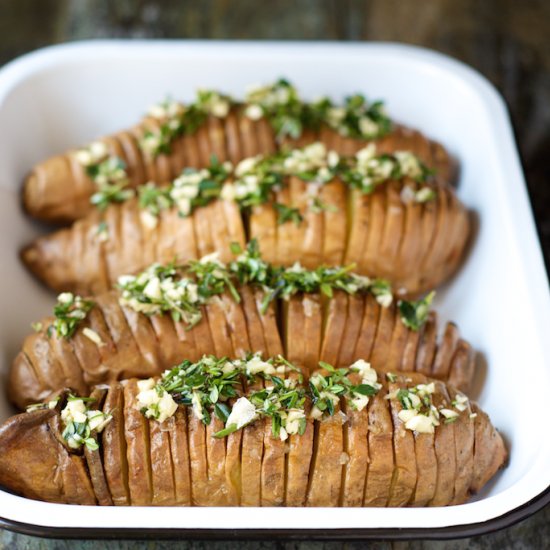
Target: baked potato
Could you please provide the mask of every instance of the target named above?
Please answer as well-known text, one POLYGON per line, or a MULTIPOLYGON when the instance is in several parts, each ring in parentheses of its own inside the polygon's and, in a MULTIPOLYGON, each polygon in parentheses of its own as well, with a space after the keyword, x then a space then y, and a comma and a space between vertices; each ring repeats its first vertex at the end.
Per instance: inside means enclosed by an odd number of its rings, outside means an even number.
POLYGON ((197 409, 179 389, 193 383, 185 381, 171 393, 151 380, 114 382, 94 390, 92 403, 64 394, 36 410, 12 417, 0 429, 0 484, 22 496, 52 502, 93 505, 266 506, 442 506, 464 503, 472 493, 478 492, 504 464, 508 455, 502 439, 481 409, 449 385, 434 381, 419 373, 391 374, 377 373, 361 360, 347 369, 316 372, 310 379, 308 390, 286 375, 268 376, 258 384, 249 378, 235 380, 223 421, 212 408, 205 419, 206 407, 197 409), (289 393, 302 396, 289 405, 289 393), (165 399, 169 408, 155 406, 165 399), (262 399, 280 407, 269 408, 262 399), (284 398, 277 392, 276 387, 283 388, 284 398), (361 375, 353 369, 360 364, 361 375), (248 416, 241 415, 247 406, 248 416))
MULTIPOLYGON (((185 261, 218 251, 225 260, 230 254, 229 243, 243 244, 246 237, 257 239, 266 260, 277 265, 289 266, 297 262, 308 268, 328 265, 355 264, 357 273, 389 279, 401 296, 418 296, 448 279, 460 265, 470 233, 469 215, 450 186, 437 183, 413 154, 401 151, 392 156, 379 154, 372 146, 362 150, 355 156, 342 158, 319 142, 300 149, 293 149, 284 156, 250 157, 238 165, 232 175, 219 162, 202 171, 187 171, 166 188, 140 187, 140 197, 109 204, 104 211, 92 211, 69 227, 39 238, 22 250, 22 260, 33 273, 53 289, 87 294, 108 290, 120 275, 137 272, 152 262, 185 261)), ((328 147, 335 145, 328 139, 328 147)))
POLYGON ((24 182, 23 203, 26 211, 33 217, 50 222, 71 222, 86 215, 92 208, 89 199, 107 182, 128 190, 151 181, 161 184, 173 180, 187 165, 199 168, 209 165, 213 154, 220 162, 228 160, 236 164, 246 157, 273 153, 282 146, 310 143, 317 140, 330 141, 337 153, 353 154, 368 142, 375 142, 382 153, 408 149, 418 155, 424 163, 436 170, 442 181, 450 182, 454 171, 448 154, 442 146, 426 138, 418 132, 396 124, 392 125, 378 103, 369 107, 361 96, 351 96, 344 107, 333 109, 325 99, 325 104, 306 103, 298 98, 296 90, 286 82, 281 81, 267 88, 263 96, 250 95, 245 104, 238 104, 216 92, 200 92, 196 101, 188 106, 171 101, 154 106, 141 123, 131 129, 104 138, 81 150, 73 150, 50 158, 35 166, 24 182), (105 164, 91 164, 91 158, 105 160, 105 164), (367 128, 362 130, 361 121, 367 122, 367 128), (335 122, 333 114, 341 119, 335 122))
POLYGON ((379 369, 422 373, 449 382, 465 392, 470 387, 474 373, 475 357, 471 346, 460 337, 457 327, 452 323, 447 323, 441 340, 437 338, 437 315, 425 309, 423 321, 415 325, 405 323, 400 303, 394 301, 390 304, 369 292, 348 293, 342 290, 334 290, 331 297, 315 292, 297 294, 266 303, 264 291, 256 285, 242 285, 238 290, 240 302, 228 291, 211 297, 203 304, 192 328, 182 319, 174 321, 172 309, 164 314, 138 313, 129 301, 121 301, 124 292, 116 290, 95 296, 87 314, 80 316, 71 333, 55 330, 56 317, 45 318, 35 325, 36 332, 27 337, 10 370, 7 395, 20 408, 45 399, 60 388, 70 387, 84 396, 93 385, 134 377, 148 377, 157 375, 184 358, 195 360, 205 354, 215 353, 220 356, 239 357, 248 352, 262 352, 271 356, 283 353, 306 369, 314 369, 320 359, 339 366, 363 357, 379 369))

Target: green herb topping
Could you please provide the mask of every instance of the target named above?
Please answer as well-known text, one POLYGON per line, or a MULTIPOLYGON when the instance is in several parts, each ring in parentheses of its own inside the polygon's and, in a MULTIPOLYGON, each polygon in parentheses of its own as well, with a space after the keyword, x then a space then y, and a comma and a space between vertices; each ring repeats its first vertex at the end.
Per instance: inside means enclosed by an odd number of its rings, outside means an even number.
POLYGON ((316 373, 309 379, 309 385, 313 407, 311 413, 312 418, 320 419, 324 414, 333 415, 341 397, 346 397, 352 409, 360 411, 366 407, 370 397, 376 395, 382 386, 377 380, 377 373, 365 360, 358 360, 349 368, 335 368, 330 364, 323 362, 318 363, 329 374, 316 373), (354 385, 349 377, 352 372, 360 373, 361 379, 360 383, 354 385))
POLYGON ((27 406, 25 410, 30 413, 39 410, 49 410, 54 409, 57 405, 60 399, 59 396, 46 402, 39 403, 35 403, 27 406))
POLYGON ((287 137, 298 139, 306 129, 319 130, 325 124, 342 135, 358 139, 375 139, 385 135, 391 131, 391 122, 384 110, 382 102, 378 101, 369 103, 361 93, 346 97, 342 106, 336 106, 327 96, 310 103, 301 99, 296 88, 286 80, 280 79, 271 85, 256 87, 249 90, 242 105, 234 101, 231 97, 213 90, 198 90, 196 100, 186 105, 169 98, 152 107, 147 114, 158 121, 161 126, 156 130, 147 130, 139 145, 149 155, 170 154, 172 140, 185 134, 193 134, 204 124, 208 116, 213 116, 221 119, 226 118, 232 108, 237 107, 242 109, 246 117, 252 120, 266 119, 273 128, 277 140, 280 141, 287 137))
POLYGON ((203 125, 209 116, 220 118, 226 118, 234 101, 230 97, 211 90, 199 90, 195 101, 187 106, 171 99, 166 100, 150 108, 148 115, 160 122, 160 127, 157 131, 148 130, 139 144, 147 154, 154 156, 160 154, 169 154, 171 150, 171 144, 174 139, 185 134, 193 134, 203 125))
POLYGON ((399 401, 402 407, 398 414, 399 419, 405 424, 405 428, 414 431, 421 433, 434 433, 434 427, 439 425, 439 412, 432 402, 432 395, 435 391, 435 386, 433 382, 428 384, 420 384, 411 388, 402 388, 386 396, 388 399, 395 398, 399 401))
POLYGON ((245 115, 252 120, 257 120, 264 117, 269 121, 274 130, 278 140, 288 137, 296 139, 300 137, 305 129, 318 130, 324 123, 342 135, 360 139, 373 139, 386 134, 391 130, 391 123, 384 110, 382 102, 368 103, 364 96, 357 94, 346 98, 343 106, 335 106, 329 98, 325 97, 313 102, 304 102, 300 97, 297 89, 285 79, 280 79, 273 84, 250 89, 246 96, 245 103, 245 115))
POLYGON ((308 270, 297 264, 287 268, 273 266, 263 261, 256 241, 252 240, 244 251, 235 243, 231 250, 239 256, 227 264, 220 262, 216 253, 208 255, 199 260, 193 260, 182 266, 154 264, 138 275, 126 275, 119 277, 117 287, 121 289, 120 304, 147 315, 170 313, 176 322, 183 321, 190 328, 202 319, 202 308, 212 297, 228 292, 236 302, 240 303, 239 285, 255 285, 261 288, 265 294, 260 311, 265 313, 271 302, 278 298, 287 300, 298 292, 309 293, 319 292, 331 298, 336 289, 352 294, 371 292, 383 307, 389 307, 393 299, 389 282, 379 279, 373 279, 350 272, 354 265, 343 267, 320 267, 314 270, 308 270))
POLYGON ((93 451, 97 450, 99 446, 94 435, 101 432, 104 428, 112 419, 112 415, 104 413, 98 410, 91 410, 86 404, 95 400, 88 398, 77 397, 70 395, 65 407, 61 412, 61 419, 65 427, 62 436, 66 441, 70 448, 77 449, 84 445, 89 449, 93 451))
POLYGON ((226 425, 214 435, 220 439, 244 427, 260 418, 271 418, 272 436, 284 441, 291 435, 304 433, 306 428, 306 400, 312 403, 311 418, 316 419, 335 414, 340 398, 345 398, 353 410, 361 411, 367 406, 370 397, 376 395, 382 386, 377 380, 377 373, 363 360, 356 361, 350 368, 337 369, 325 363, 319 364, 328 374, 317 373, 310 380, 309 387, 304 387, 301 370, 280 356, 263 360, 260 354, 249 354, 243 359, 231 360, 207 355, 195 363, 185 361, 163 374, 160 380, 151 379, 138 382, 139 392, 137 398, 139 408, 145 416, 162 422, 174 414, 178 405, 191 407, 194 415, 205 424, 211 424, 213 414, 226 425), (263 388, 245 392, 245 388, 256 381, 260 377, 263 381, 263 388))
POLYGON ((57 302, 54 308, 54 313, 55 319, 52 325, 49 326, 47 330, 50 337, 54 331, 58 337, 62 337, 67 339, 71 338, 79 325, 86 317, 88 313, 94 306, 94 301, 86 300, 79 296, 68 292, 58 295, 57 302))
MULTIPOLYGON (((419 384, 413 387, 405 388, 400 388, 390 393, 385 397, 388 399, 396 399, 400 402, 402 409, 398 414, 399 419, 404 423, 406 429, 420 433, 424 433, 433 434, 436 426, 440 425, 440 418, 443 417, 443 421, 446 425, 457 421, 461 412, 465 411, 468 407, 468 398, 461 394, 457 394, 451 405, 455 410, 442 404, 437 408, 433 403, 432 396, 435 392, 435 384, 432 382, 427 384, 419 384)), ((397 381, 397 376, 393 375, 395 377, 389 381, 393 382, 397 381)))
MULTIPOLYGON (((261 204, 272 203, 277 213, 279 223, 293 222, 298 225, 302 222, 304 213, 295 207, 277 202, 275 193, 287 184, 287 177, 296 177, 307 183, 308 209, 313 212, 334 211, 336 207, 322 202, 319 196, 322 186, 336 178, 363 193, 371 193, 379 185, 391 178, 400 179, 406 177, 422 182, 428 179, 432 173, 415 156, 407 152, 397 152, 393 155, 377 155, 373 143, 351 157, 341 157, 333 151, 328 151, 322 143, 317 142, 300 149, 294 149, 269 156, 260 156, 244 159, 235 168, 228 162, 220 163, 213 157, 208 168, 200 170, 188 168, 167 187, 157 188, 151 181, 138 189, 140 206, 152 216, 158 216, 163 209, 177 207, 180 216, 190 215, 196 207, 203 206, 218 198, 237 204, 242 211, 261 204)), ((435 193, 428 186, 422 190, 422 203, 435 197, 435 193)))
POLYGON ((303 435, 306 429, 307 422, 305 408, 306 393, 304 388, 299 386, 298 380, 290 378, 283 379, 276 376, 267 377, 268 384, 264 389, 253 392, 247 397, 240 397, 234 405, 226 421, 226 428, 213 435, 219 438, 224 437, 242 428, 258 418, 265 417, 271 418, 272 436, 284 441, 291 435, 297 434, 303 435))
POLYGON ((194 280, 181 274, 181 269, 172 264, 165 266, 154 264, 137 276, 124 275, 118 278, 118 286, 122 291, 120 299, 121 305, 127 306, 138 312, 148 315, 159 314, 166 312, 170 313, 175 322, 184 321, 190 328, 202 319, 201 306, 205 303, 207 296, 200 295, 198 286, 194 280))
POLYGON ((237 397, 237 391, 240 390, 242 369, 240 360, 231 361, 226 358, 217 358, 213 356, 205 356, 196 363, 186 361, 164 373, 158 385, 162 389, 171 394, 176 403, 192 407, 194 415, 206 424, 211 423, 211 410, 221 420, 225 422, 229 414, 229 409, 226 402, 230 399, 237 397))
POLYGON ((427 319, 429 313, 429 309, 435 295, 435 291, 432 291, 422 299, 415 301, 406 301, 400 300, 398 304, 402 322, 409 328, 416 331, 424 324, 427 319))
POLYGON ((104 210, 110 203, 117 202, 123 202, 131 198, 134 194, 133 190, 125 188, 129 185, 129 180, 126 171, 126 166, 123 160, 116 156, 109 154, 106 144, 100 141, 97 141, 82 149, 78 150, 75 154, 76 159, 85 169, 86 173, 97 186, 97 191, 92 196, 90 200, 92 204, 96 205, 99 209, 104 210))

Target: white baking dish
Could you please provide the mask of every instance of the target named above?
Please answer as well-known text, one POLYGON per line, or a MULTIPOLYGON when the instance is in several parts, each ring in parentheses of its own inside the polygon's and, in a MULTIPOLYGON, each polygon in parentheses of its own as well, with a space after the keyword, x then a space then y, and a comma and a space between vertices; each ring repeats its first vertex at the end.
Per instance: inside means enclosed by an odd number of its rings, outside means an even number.
MULTIPOLYGON (((337 98, 358 90, 373 98, 384 98, 393 118, 418 128, 445 144, 461 162, 459 197, 479 215, 480 227, 466 265, 448 288, 440 290, 436 304, 444 318, 457 320, 463 333, 484 356, 488 366, 475 396, 510 443, 510 465, 473 502, 457 507, 434 509, 259 509, 98 508, 45 504, 0 492, 0 516, 6 526, 35 533, 76 534, 83 536, 112 536, 118 530, 134 534, 150 529, 189 530, 190 535, 228 535, 227 530, 244 530, 240 535, 255 534, 259 528, 306 536, 411 536, 451 536, 491 529, 515 520, 542 505, 550 485, 550 438, 540 435, 547 430, 547 403, 550 392, 550 354, 544 340, 550 324, 550 302, 547 281, 512 132, 503 101, 487 81, 466 66, 439 54, 402 45, 377 44, 177 42, 133 42, 105 41, 58 46, 27 55, 0 70, 0 246, 2 273, 0 300, 0 368, 5 373, 32 321, 50 310, 53 298, 22 269, 17 256, 20 246, 41 229, 23 216, 19 208, 19 190, 24 174, 37 160, 136 122, 147 106, 168 94, 188 100, 197 87, 215 87, 239 96, 247 84, 271 81, 282 74, 295 82, 307 98, 327 93, 337 98), (539 495, 538 503, 523 506, 539 495)), ((11 412, 2 400, 0 411, 4 418, 11 412)))

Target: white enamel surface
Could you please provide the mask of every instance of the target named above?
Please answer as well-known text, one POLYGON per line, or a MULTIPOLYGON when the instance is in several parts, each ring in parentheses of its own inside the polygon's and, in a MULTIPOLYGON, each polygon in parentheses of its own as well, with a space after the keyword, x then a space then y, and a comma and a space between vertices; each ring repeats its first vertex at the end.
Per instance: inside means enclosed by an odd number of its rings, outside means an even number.
MULTIPOLYGON (((169 94, 178 99, 191 99, 195 87, 215 87, 239 96, 248 84, 268 82, 279 76, 288 76, 309 99, 326 92, 338 99, 347 93, 362 91, 370 98, 384 98, 393 118, 420 129, 445 144, 461 163, 459 196, 479 216, 480 228, 466 265, 452 283, 438 293, 437 306, 443 319, 455 319, 464 335, 484 356, 488 366, 478 381, 476 397, 505 437, 511 449, 510 465, 473 502, 457 507, 431 509, 323 509, 219 510, 160 508, 137 509, 61 506, 27 500, 0 491, 0 516, 10 520, 56 527, 247 528, 430 528, 482 522, 499 516, 529 501, 550 485, 550 438, 546 437, 547 402, 550 389, 550 360, 543 333, 550 327, 550 304, 547 280, 508 117, 503 102, 487 81, 470 69, 442 55, 412 47, 381 44, 310 44, 163 42, 92 42, 49 48, 21 58, 0 71, 0 238, 2 291, 0 295, 0 372, 5 373, 32 322, 50 311, 53 300, 20 266, 16 253, 40 228, 23 217, 19 208, 19 191, 23 176, 34 163, 47 156, 135 123, 148 106, 169 94)), ((2 401, 0 411, 4 419, 11 411, 2 401)))

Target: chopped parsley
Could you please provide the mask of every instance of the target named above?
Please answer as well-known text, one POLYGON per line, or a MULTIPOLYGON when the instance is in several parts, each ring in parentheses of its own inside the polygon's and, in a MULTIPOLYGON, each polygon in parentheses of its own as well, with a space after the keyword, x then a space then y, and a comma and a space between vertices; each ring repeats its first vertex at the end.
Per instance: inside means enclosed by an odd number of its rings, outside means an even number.
MULTIPOLYGON (((354 265, 334 267, 321 266, 313 270, 305 269, 298 263, 290 267, 275 267, 262 259, 256 240, 251 240, 244 251, 235 242, 232 246, 232 252, 238 256, 227 264, 220 262, 216 254, 208 255, 199 260, 193 260, 184 265, 170 264, 166 266, 155 264, 136 276, 126 275, 119 277, 117 286, 121 290, 120 303, 146 315, 170 313, 175 321, 184 321, 189 329, 202 319, 202 307, 214 296, 228 292, 238 304, 241 300, 238 287, 243 284, 259 286, 264 292, 261 308, 262 313, 266 312, 271 302, 277 299, 287 300, 297 293, 321 293, 332 298, 334 290, 340 290, 352 295, 370 292, 383 307, 389 307, 393 299, 390 284, 382 279, 373 279, 352 273, 354 265)), ((425 312, 418 302, 399 301, 401 317, 408 328, 417 330, 428 316, 429 296, 424 301, 425 312), (414 317, 408 314, 409 310, 415 312, 414 317)))
POLYGON ((58 337, 62 337, 68 339, 72 337, 79 325, 86 317, 88 313, 94 306, 94 302, 90 300, 86 300, 79 296, 67 292, 59 295, 54 310, 55 321, 50 325, 46 331, 50 337, 54 332, 58 337))
POLYGON ((429 313, 429 309, 435 295, 434 290, 423 298, 417 301, 408 301, 400 300, 398 304, 402 322, 409 328, 416 331, 420 329, 427 319, 429 313))
POLYGON ((77 449, 84 445, 90 450, 94 451, 98 450, 99 446, 95 434, 100 433, 104 428, 112 419, 112 414, 90 409, 87 404, 95 400, 91 398, 76 397, 70 394, 65 407, 61 412, 61 419, 65 427, 62 433, 63 438, 71 448, 77 449))
POLYGON ((127 189, 129 182, 126 166, 123 160, 117 156, 113 155, 109 155, 108 149, 105 143, 100 141, 92 143, 88 146, 75 152, 75 158, 84 168, 86 173, 96 186, 97 190, 91 197, 90 202, 103 211, 110 204, 116 202, 123 202, 132 197, 134 193, 132 189, 127 189))

